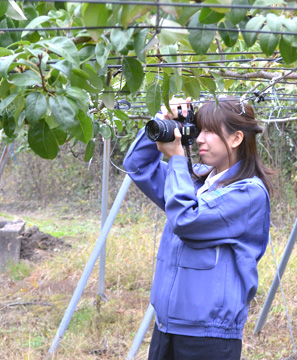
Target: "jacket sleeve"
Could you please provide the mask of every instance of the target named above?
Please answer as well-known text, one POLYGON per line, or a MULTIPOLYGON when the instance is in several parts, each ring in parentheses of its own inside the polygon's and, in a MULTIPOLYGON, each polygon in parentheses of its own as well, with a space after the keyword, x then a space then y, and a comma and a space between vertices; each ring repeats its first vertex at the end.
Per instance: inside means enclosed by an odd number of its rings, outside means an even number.
POLYGON ((162 154, 159 152, 155 143, 146 138, 143 127, 138 134, 135 140, 131 145, 125 158, 123 165, 128 174, 138 187, 143 192, 155 203, 165 211, 164 191, 164 187, 167 169, 167 163, 161 160, 162 154))
POLYGON ((266 190, 256 181, 252 179, 245 179, 213 191, 204 193, 197 199, 187 168, 186 160, 181 157, 173 156, 168 163, 167 177, 165 187, 165 210, 173 232, 190 246, 195 248, 220 245, 224 243, 228 240, 240 237, 246 232, 251 232, 254 238, 263 239, 264 227, 269 227, 269 199, 266 190))

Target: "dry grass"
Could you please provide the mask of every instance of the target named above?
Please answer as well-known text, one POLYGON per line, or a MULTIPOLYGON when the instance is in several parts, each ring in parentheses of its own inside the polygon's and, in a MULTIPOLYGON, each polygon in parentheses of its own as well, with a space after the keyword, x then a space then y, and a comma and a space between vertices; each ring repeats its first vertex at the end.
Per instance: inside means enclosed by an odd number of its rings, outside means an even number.
MULTIPOLYGON (((54 253, 42 252, 42 260, 36 263, 23 262, 17 267, 11 267, 7 274, 0 274, 0 360, 34 360, 45 359, 52 341, 100 232, 100 224, 98 217, 83 214, 64 217, 58 212, 43 212, 22 214, 28 225, 38 225, 41 231, 62 237, 72 245, 71 249, 54 253)), ((106 285, 107 302, 99 301, 96 295, 98 287, 98 263, 93 271, 68 328, 53 359, 64 360, 82 359, 87 360, 104 359, 108 360, 125 359, 128 353, 148 305, 154 255, 155 209, 148 206, 136 214, 126 207, 118 216, 107 240, 106 285)), ((266 254, 259 264, 259 288, 256 298, 252 301, 250 312, 243 339, 243 357, 250 360, 255 359, 275 360, 291 354, 293 350, 284 304, 280 292, 277 293, 261 335, 254 335, 253 331, 275 274, 275 268, 271 248, 268 247, 266 254)), ((297 342, 296 304, 297 300, 297 268, 296 252, 294 250, 283 278, 283 287, 294 334, 297 342)), ((293 224, 285 228, 271 231, 274 249, 279 262, 282 255, 293 224)), ((146 359, 152 327, 152 323, 137 355, 138 360, 146 359)), ((164 219, 160 217, 156 241, 158 245, 164 219)), ((10 216, 14 214, 0 214, 10 216)))

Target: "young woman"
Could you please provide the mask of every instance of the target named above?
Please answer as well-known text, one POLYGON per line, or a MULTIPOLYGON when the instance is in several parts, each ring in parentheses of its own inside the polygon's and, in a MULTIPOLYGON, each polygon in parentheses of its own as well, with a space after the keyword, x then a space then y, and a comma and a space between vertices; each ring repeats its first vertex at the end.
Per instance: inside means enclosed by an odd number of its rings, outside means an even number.
MULTIPOLYGON (((175 141, 168 143, 154 143, 147 139, 142 129, 129 150, 124 162, 124 166, 137 186, 154 202, 166 212, 167 220, 159 247, 154 281, 151 293, 151 302, 155 309, 156 321, 151 343, 149 355, 149 360, 240 360, 243 327, 247 317, 249 304, 256 292, 258 283, 257 274, 257 263, 264 253, 268 239, 270 216, 269 192, 271 188, 268 171, 262 164, 258 156, 256 146, 256 135, 262 131, 255 119, 252 107, 247 104, 240 103, 238 99, 224 97, 219 99, 218 105, 213 101, 204 104, 195 114, 195 119, 199 132, 197 141, 201 163, 193 166, 196 180, 189 173, 187 159, 184 155, 180 132, 175 128, 175 141), (168 163, 161 160, 162 153, 169 159, 168 163)), ((169 118, 169 113, 163 109, 163 116, 169 118)), ((187 107, 182 105, 183 114, 187 113, 187 107)), ((171 109, 177 114, 177 103, 171 109)))

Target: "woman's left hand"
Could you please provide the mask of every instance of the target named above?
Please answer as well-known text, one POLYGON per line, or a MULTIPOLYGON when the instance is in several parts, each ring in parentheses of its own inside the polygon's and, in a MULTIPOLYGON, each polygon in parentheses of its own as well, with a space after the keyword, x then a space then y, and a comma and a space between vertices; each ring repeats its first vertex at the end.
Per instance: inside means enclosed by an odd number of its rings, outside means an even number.
POLYGON ((174 155, 180 155, 184 156, 184 151, 181 142, 181 135, 180 131, 176 128, 174 130, 175 139, 174 141, 165 143, 161 142, 156 142, 158 149, 161 152, 169 159, 174 155))

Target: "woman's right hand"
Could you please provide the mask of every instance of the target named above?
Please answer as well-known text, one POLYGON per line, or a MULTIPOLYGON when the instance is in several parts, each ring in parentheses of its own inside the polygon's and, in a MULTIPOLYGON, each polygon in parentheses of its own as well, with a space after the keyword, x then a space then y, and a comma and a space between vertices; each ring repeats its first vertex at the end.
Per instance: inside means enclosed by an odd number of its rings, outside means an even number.
POLYGON ((191 98, 189 97, 185 100, 178 98, 172 98, 169 103, 172 113, 170 113, 166 107, 167 106, 162 106, 161 109, 162 114, 158 114, 159 119, 160 118, 167 119, 177 119, 178 117, 178 108, 180 107, 182 111, 182 114, 185 118, 187 115, 189 104, 190 102, 191 104, 191 98))

